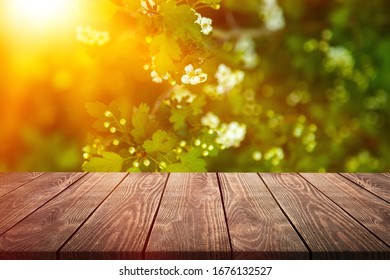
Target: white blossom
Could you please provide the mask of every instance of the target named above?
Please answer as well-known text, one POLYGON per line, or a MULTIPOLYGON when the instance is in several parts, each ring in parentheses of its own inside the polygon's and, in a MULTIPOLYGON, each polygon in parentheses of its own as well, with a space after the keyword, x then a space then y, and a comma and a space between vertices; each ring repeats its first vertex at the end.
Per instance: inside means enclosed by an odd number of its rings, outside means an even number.
POLYGON ((150 76, 151 74, 152 81, 156 83, 162 83, 164 79, 165 80, 169 80, 170 76, 171 77, 169 73, 167 73, 162 77, 160 77, 158 73, 156 72, 158 71, 152 70, 150 76))
POLYGON ((211 112, 208 112, 201 120, 202 125, 206 127, 208 127, 212 129, 216 129, 220 124, 220 120, 218 116, 211 112))
POLYGON ((216 88, 216 91, 218 95, 222 95, 230 91, 237 86, 240 85, 243 80, 245 76, 245 72, 238 70, 233 72, 231 69, 224 64, 220 64, 217 71, 214 77, 218 80, 218 84, 216 88))
POLYGON ((274 166, 276 166, 280 164, 281 160, 283 160, 285 156, 284 153, 283 149, 279 147, 275 147, 269 150, 268 150, 264 156, 264 159, 271 162, 274 166))
POLYGON ((326 55, 327 56, 325 64, 327 68, 331 70, 338 69, 342 70, 345 74, 351 73, 354 67, 355 62, 353 57, 350 51, 344 47, 340 46, 338 47, 330 47, 326 55))
POLYGON ((190 64, 185 67, 185 73, 182 77, 181 80, 183 84, 187 84, 196 85, 202 83, 206 81, 208 76, 204 73, 203 73, 201 68, 196 69, 195 70, 192 64, 190 64))
POLYGON ((239 54, 240 58, 244 65, 244 68, 251 69, 252 69, 258 65, 259 59, 258 55, 256 51, 256 45, 253 39, 249 37, 243 36, 236 43, 234 51, 239 54))
POLYGON ((152 56, 151 60, 151 64, 149 64, 145 67, 144 65, 144 69, 147 70, 151 69, 151 71, 150 75, 154 83, 162 83, 164 80, 167 81, 171 79, 171 76, 167 71, 164 76, 160 76, 158 72, 154 69, 156 69, 155 58, 156 60, 155 56, 152 56))
POLYGON ((278 4, 276 0, 263 0, 263 4, 260 10, 260 15, 263 19, 265 23, 266 28, 271 31, 277 31, 283 29, 285 25, 285 21, 283 13, 283 11, 279 5, 278 4))
POLYGON ((132 147, 131 146, 128 150, 131 155, 135 154, 136 152, 136 148, 132 147))
POLYGON ((245 124, 240 124, 237 122, 232 122, 228 124, 222 124, 219 130, 218 131, 218 135, 215 142, 221 145, 225 148, 235 147, 239 147, 241 143, 245 138, 246 133, 246 129, 247 129, 245 124))
POLYGON ((209 35, 213 30, 212 23, 212 19, 205 17, 204 17, 199 13, 194 11, 195 15, 197 16, 197 20, 193 23, 199 24, 201 28, 201 32, 206 35, 209 35))
POLYGON ((196 97, 194 94, 193 94, 187 89, 182 86, 175 86, 172 91, 171 95, 171 99, 174 100, 175 100, 179 103, 183 102, 184 101, 188 103, 192 103, 196 97))
POLYGON ((153 70, 150 75, 151 75, 152 81, 156 83, 162 83, 163 81, 163 80, 158 74, 155 70, 153 70))

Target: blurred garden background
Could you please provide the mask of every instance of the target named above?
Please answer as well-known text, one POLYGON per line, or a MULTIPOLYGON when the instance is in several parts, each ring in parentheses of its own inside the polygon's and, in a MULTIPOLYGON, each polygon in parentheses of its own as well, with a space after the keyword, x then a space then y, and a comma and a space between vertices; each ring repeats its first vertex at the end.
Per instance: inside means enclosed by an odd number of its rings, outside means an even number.
POLYGON ((159 171, 248 171, 377 172, 390 170, 390 16, 390 2, 386 0, 201 0, 197 1, 151 0, 3 0, 0 5, 0 171, 159 171))

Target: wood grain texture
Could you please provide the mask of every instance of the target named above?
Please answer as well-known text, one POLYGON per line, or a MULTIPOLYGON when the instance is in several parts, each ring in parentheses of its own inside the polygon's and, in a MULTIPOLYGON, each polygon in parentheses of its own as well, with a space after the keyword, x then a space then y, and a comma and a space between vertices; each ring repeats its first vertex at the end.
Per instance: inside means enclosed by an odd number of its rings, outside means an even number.
POLYGON ((270 174, 234 173, 219 174, 209 173, 181 173, 167 174, 82 173, 0 173, 0 227, 0 259, 127 259, 230 259, 285 259, 306 258, 309 248, 309 257, 316 259, 390 259, 389 242, 389 203, 385 198, 389 191, 389 174, 270 174))
POLYGON ((383 199, 390 203, 390 179, 380 174, 356 173, 341 173, 341 175, 347 178, 358 185, 364 188, 383 199))
POLYGON ((229 240, 217 178, 216 174, 207 173, 173 173, 170 176, 164 193, 159 211, 146 249, 145 256, 146 259, 229 259, 231 256, 231 250, 229 240))
POLYGON ((389 259, 389 250, 387 246, 352 218, 334 203, 312 186, 304 179, 297 174, 264 174, 260 174, 268 187, 303 238, 311 251, 313 259, 389 259))
POLYGON ((144 248, 164 187, 168 174, 130 174, 105 201, 82 227, 69 241, 58 254, 61 259, 142 259, 143 248, 144 248))
POLYGON ((385 202, 369 192, 337 174, 321 174, 305 173, 301 175, 313 185, 327 196, 372 232, 389 246, 390 246, 390 204, 385 202))
POLYGON ((256 173, 224 173, 219 175, 230 235, 233 253, 233 259, 309 259, 309 252, 273 198, 260 178, 256 173))
POLYGON ((71 185, 86 174, 82 173, 47 173, 43 175, 17 189, 5 195, 0 198, 0 236, 2 234, 20 221, 71 185))
POLYGON ((87 218, 126 175, 123 173, 96 173, 89 174, 77 182, 32 214, 19 223, 0 237, 0 259, 56 259, 56 252, 87 218))
POLYGON ((5 173, 0 173, 0 197, 12 191, 29 182, 42 175, 44 173, 34 172, 29 172, 31 173, 23 172, 3 172, 5 173))

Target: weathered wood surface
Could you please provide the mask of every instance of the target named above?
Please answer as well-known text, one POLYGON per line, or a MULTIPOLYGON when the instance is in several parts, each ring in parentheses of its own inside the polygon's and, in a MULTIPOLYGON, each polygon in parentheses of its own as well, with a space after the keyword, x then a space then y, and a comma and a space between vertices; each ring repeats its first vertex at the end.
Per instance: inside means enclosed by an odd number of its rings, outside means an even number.
POLYGON ((226 212, 228 226, 230 234, 234 259, 309 259, 309 252, 300 238, 269 192, 257 173, 225 173, 219 175, 226 212))
POLYGON ((19 258, 24 259, 55 259, 57 250, 71 237, 78 228, 123 178, 124 174, 95 174, 92 176, 89 174, 68 188, 63 192, 36 211, 20 222, 0 237, 0 257, 3 253, 5 259, 8 252, 12 254, 17 253, 19 258))
POLYGON ((351 174, 349 173, 342 173, 342 175, 347 178, 353 182, 366 189, 374 194, 390 203, 390 190, 389 192, 390 184, 390 178, 386 177, 381 174, 356 173, 351 174))
POLYGON ((306 179, 315 187, 328 197, 364 226, 389 246, 390 246, 390 234, 389 230, 390 220, 390 209, 389 204, 362 188, 354 184, 337 174, 301 174, 306 179))
POLYGON ((313 259, 358 259, 383 258, 387 257, 388 251, 388 247, 354 219, 344 212, 345 211, 312 186, 305 180, 297 174, 261 174, 262 178, 279 203, 281 207, 288 216, 311 250, 313 259))
POLYGON ((177 174, 174 173, 170 175, 163 197, 163 198, 146 250, 146 259, 230 259, 230 247, 228 234, 216 174, 207 173, 188 174, 177 174))
POLYGON ((8 230, 17 223, 50 200, 79 179, 85 175, 82 173, 47 173, 5 195, 0 198, 0 235, 8 230))
POLYGON ((163 190, 167 176, 167 174, 133 174, 127 176, 125 179, 90 218, 85 224, 61 250, 59 256, 63 259, 142 259, 143 255, 144 245, 147 239, 163 190))
POLYGON ((231 259, 390 259, 390 180, 388 173, 378 174, 311 174, 199 173, 147 174, 100 173, 0 173, 0 259, 231 259))
POLYGON ((34 172, 29 173, 19 172, 12 173, 8 172, 3 172, 5 173, 0 173, 0 197, 20 187, 25 184, 42 175, 44 173, 34 172))

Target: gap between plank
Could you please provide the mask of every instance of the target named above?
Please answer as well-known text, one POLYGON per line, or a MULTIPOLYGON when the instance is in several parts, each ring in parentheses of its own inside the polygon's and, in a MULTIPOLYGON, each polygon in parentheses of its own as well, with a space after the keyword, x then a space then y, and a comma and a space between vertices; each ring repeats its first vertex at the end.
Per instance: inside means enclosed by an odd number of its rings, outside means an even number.
POLYGON ((14 189, 9 191, 10 192, 4 193, 4 194, 0 196, 0 198, 16 190, 29 183, 35 180, 45 174, 47 173, 45 172, 43 172, 43 173, 34 178, 33 178, 30 180, 22 184, 18 187, 14 189))
POLYGON ((56 259, 59 260, 60 258, 60 253, 62 249, 67 243, 70 239, 74 237, 74 236, 79 230, 87 221, 96 211, 103 203, 118 187, 128 176, 130 174, 126 174, 118 183, 112 190, 95 208, 86 218, 77 228, 64 242, 59 248, 56 252, 56 259))
POLYGON ((276 198, 263 179, 259 173, 257 173, 257 174, 266 187, 270 194, 273 198, 276 203, 279 207, 284 215, 286 217, 290 224, 298 235, 301 240, 307 249, 309 253, 309 259, 312 260, 312 251, 305 240, 301 234, 295 226, 276 198))
POLYGON ((152 233, 153 228, 155 224, 156 219, 159 212, 162 201, 166 188, 170 175, 170 173, 166 173, 168 174, 165 182, 163 188, 158 205, 154 216, 152 221, 151 226, 147 235, 146 239, 145 244, 142 251, 142 259, 145 260, 146 258, 146 251, 149 240, 152 233))
POLYGON ((375 237, 389 248, 390 248, 390 246, 373 232, 358 220, 347 211, 340 205, 319 189, 313 184, 303 176, 299 173, 298 174, 299 176, 304 179, 307 183, 313 187, 322 194, 335 204, 338 207, 354 220, 364 228, 367 230, 375 237))
POLYGON ((0 235, 1 236, 3 235, 10 230, 16 226, 21 222, 23 221, 30 216, 43 207, 48 203, 54 199, 65 191, 87 175, 87 173, 84 173, 84 175, 80 176, 81 177, 77 179, 64 189, 54 196, 45 202, 40 206, 38 207, 26 216, 19 221, 14 225, 1 234, 0 235))
MULTIPOLYGON (((390 204, 389 202, 378 195, 369 190, 370 189, 365 188, 357 183, 355 182, 351 179, 345 176, 341 173, 336 173, 338 174, 344 178, 345 179, 352 183, 360 188, 361 188, 377 197, 382 200, 389 204, 390 204)), ((358 177, 357 179, 359 179, 358 177)))
POLYGON ((231 239, 230 232, 228 224, 227 213, 226 214, 225 204, 222 191, 222 185, 220 180, 219 173, 216 173, 218 185, 220 193, 221 200, 223 209, 226 226, 228 235, 230 250, 231 260, 233 260, 233 248, 231 239))

